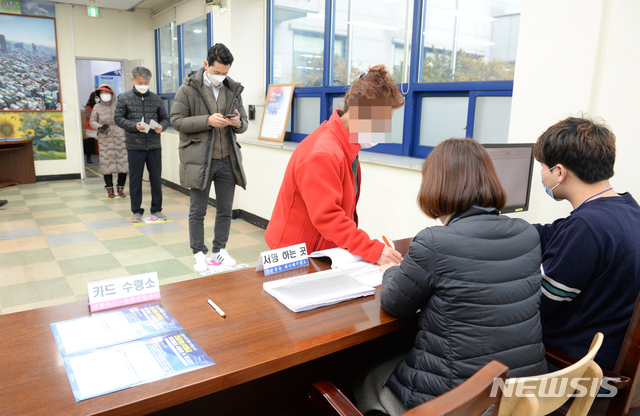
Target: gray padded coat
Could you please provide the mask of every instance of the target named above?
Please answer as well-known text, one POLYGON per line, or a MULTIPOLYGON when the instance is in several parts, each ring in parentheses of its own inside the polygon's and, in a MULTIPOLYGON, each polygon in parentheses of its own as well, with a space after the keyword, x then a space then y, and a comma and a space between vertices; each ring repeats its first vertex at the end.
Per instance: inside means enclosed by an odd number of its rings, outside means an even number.
MULTIPOLYGON (((100 173, 104 175, 116 173, 128 173, 128 156, 126 147, 124 130, 115 124, 114 118, 114 114, 116 106, 116 100, 114 96, 111 101, 108 103, 102 101, 95 105, 91 114, 90 123, 91 127, 97 132, 97 137, 99 145, 99 157, 100 173), (106 133, 98 130, 99 127, 104 124, 108 125, 109 129, 106 133)), ((107 84, 102 84, 99 87, 109 86, 107 84)))
POLYGON ((538 233, 535 228, 523 220, 498 215, 498 211, 475 207, 456 217, 448 226, 437 226, 426 228, 417 234, 401 264, 386 271, 382 283, 381 302, 383 309, 391 315, 409 318, 416 316, 418 309, 418 332, 412 349, 394 371, 386 384, 406 407, 412 408, 450 390, 463 382, 491 360, 498 360, 509 367, 509 377, 543 374, 547 372, 539 309, 541 290, 541 252, 538 233))

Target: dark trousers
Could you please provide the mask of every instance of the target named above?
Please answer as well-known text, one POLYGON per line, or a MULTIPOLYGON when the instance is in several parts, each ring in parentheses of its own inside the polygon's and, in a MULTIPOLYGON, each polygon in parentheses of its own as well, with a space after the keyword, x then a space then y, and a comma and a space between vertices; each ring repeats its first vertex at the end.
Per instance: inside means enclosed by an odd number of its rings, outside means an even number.
POLYGON ((212 159, 210 171, 206 183, 205 190, 190 189, 189 231, 191 248, 194 254, 201 251, 206 254, 208 250, 204 242, 204 219, 206 214, 211 186, 214 182, 216 205, 216 216, 214 229, 213 252, 217 252, 225 247, 229 237, 230 227, 232 216, 232 207, 236 182, 229 156, 223 159, 212 159))
MULTIPOLYGON (((117 185, 118 187, 122 187, 124 186, 126 181, 127 173, 118 173, 117 185)), ((106 187, 113 187, 113 175, 111 174, 104 174, 104 179, 106 187)))
POLYGON ((130 179, 129 182, 129 191, 131 203, 131 209, 133 213, 144 214, 144 209, 141 208, 142 196, 142 179, 145 163, 149 174, 149 179, 151 190, 151 213, 161 212, 162 206, 161 172, 162 166, 161 149, 155 149, 151 150, 128 150, 128 158, 130 179))

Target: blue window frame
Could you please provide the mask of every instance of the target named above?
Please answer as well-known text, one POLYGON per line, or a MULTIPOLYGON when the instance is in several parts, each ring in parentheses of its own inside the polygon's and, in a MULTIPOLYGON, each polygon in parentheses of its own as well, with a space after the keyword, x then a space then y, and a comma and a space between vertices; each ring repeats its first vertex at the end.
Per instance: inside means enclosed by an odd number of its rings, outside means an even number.
MULTIPOLYGON (((455 23, 455 42, 450 46, 433 43, 433 33, 429 32, 431 38, 426 45, 427 0, 407 0, 407 6, 413 9, 407 11, 407 18, 412 11, 410 45, 421 45, 410 49, 409 74, 408 83, 398 84, 405 95, 402 125, 402 142, 380 144, 366 151, 424 158, 433 147, 420 144, 422 102, 425 97, 467 97, 466 125, 460 136, 473 137, 477 97, 508 97, 512 95, 513 81, 508 79, 484 81, 452 82, 457 77, 453 77, 447 82, 421 82, 423 67, 436 59, 452 62, 451 67, 461 68, 460 61, 472 62, 484 58, 490 42, 486 40, 486 33, 482 34, 484 40, 475 40, 458 36, 458 31, 468 29, 463 18, 476 19, 481 23, 473 21, 476 26, 496 21, 503 26, 513 24, 513 19, 519 19, 519 13, 511 13, 515 9, 519 9, 519 0, 510 0, 506 13, 496 17, 474 15, 468 11, 455 9, 436 11, 450 17, 455 23), (467 42, 465 50, 460 47, 460 42, 467 42)), ((333 85, 336 39, 343 39, 338 54, 346 55, 348 46, 344 33, 335 34, 336 0, 317 0, 324 3, 324 33, 314 32, 315 36, 324 36, 322 71, 322 85, 295 87, 290 123, 285 139, 297 142, 303 140, 307 133, 296 133, 296 98, 318 98, 320 102, 319 121, 327 120, 331 115, 334 98, 343 96, 349 86, 333 85)), ((267 85, 280 82, 274 75, 274 6, 277 0, 267 0, 267 85)), ((404 48, 405 39, 389 38, 393 53, 393 65, 398 71, 400 48, 404 48)), ((504 58, 507 76, 513 73, 514 59, 504 58)), ((297 18, 321 13, 314 10, 298 11, 297 18)), ((510 56, 514 55, 513 38, 501 44, 508 44, 510 56)), ((297 27, 295 33, 304 33, 304 29, 297 27)), ((289 8, 286 13, 296 13, 289 8)), ((392 71, 391 64, 386 66, 392 71)), ((384 30, 384 25, 378 25, 384 30)))
POLYGON ((176 26, 174 21, 154 30, 156 59, 156 86, 158 94, 163 100, 168 113, 174 100, 175 93, 190 69, 199 69, 206 58, 206 51, 213 45, 213 29, 211 13, 176 26), (185 37, 185 27, 189 32, 185 37), (166 44, 171 41, 171 45, 166 44), (206 45, 206 50, 202 47, 206 45), (167 58, 167 54, 172 55, 167 58), (203 55, 198 58, 198 54, 203 55))

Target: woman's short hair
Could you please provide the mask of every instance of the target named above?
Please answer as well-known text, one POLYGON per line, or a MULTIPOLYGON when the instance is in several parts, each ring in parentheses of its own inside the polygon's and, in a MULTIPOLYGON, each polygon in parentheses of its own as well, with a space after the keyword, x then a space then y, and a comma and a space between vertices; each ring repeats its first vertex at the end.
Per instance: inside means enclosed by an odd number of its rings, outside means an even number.
POLYGON ((386 102, 390 102, 393 109, 399 108, 404 105, 404 99, 398 86, 386 69, 384 65, 380 64, 369 68, 368 72, 362 75, 352 83, 344 98, 344 106, 343 111, 348 111, 350 99, 382 99, 386 102))
POLYGON ((472 139, 448 139, 437 145, 427 157, 424 162, 422 170, 422 182, 417 200, 422 211, 429 217, 434 219, 443 216, 463 212, 475 205, 483 207, 491 207, 501 210, 506 205, 506 194, 499 180, 492 161, 484 147, 472 139))
POLYGON ((615 144, 616 138, 613 132, 602 122, 583 117, 569 117, 549 127, 538 139, 533 149, 535 159, 551 168, 560 163, 576 175, 581 181, 590 184, 609 179, 614 175, 614 168, 616 153, 615 144))

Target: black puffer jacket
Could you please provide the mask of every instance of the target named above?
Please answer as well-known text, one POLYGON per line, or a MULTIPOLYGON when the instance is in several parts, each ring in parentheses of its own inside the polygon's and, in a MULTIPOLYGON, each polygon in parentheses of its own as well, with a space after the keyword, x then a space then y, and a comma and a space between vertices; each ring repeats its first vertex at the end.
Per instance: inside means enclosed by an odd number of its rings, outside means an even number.
POLYGON ((145 124, 154 120, 163 127, 163 132, 169 127, 169 117, 163 101, 161 98, 151 91, 141 94, 134 88, 125 92, 118 97, 117 105, 115 111, 114 118, 117 125, 125 130, 127 150, 147 150, 160 149, 161 145, 160 134, 156 133, 152 129, 145 133, 136 129, 136 124, 144 118, 145 124))
POLYGON ((395 316, 411 318, 420 309, 417 335, 412 349, 395 370, 386 384, 407 407, 412 408, 450 390, 463 382, 491 360, 498 360, 509 367, 509 377, 543 374, 547 372, 539 310, 541 290, 541 252, 538 233, 535 228, 523 220, 499 215, 497 211, 474 207, 453 219, 449 225, 426 228, 417 234, 400 266, 388 269, 385 273, 382 286, 381 303, 385 311, 395 316))

